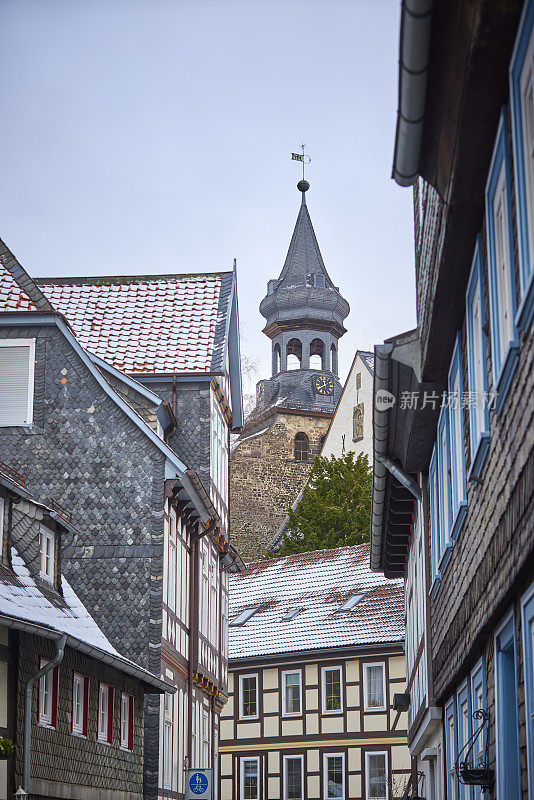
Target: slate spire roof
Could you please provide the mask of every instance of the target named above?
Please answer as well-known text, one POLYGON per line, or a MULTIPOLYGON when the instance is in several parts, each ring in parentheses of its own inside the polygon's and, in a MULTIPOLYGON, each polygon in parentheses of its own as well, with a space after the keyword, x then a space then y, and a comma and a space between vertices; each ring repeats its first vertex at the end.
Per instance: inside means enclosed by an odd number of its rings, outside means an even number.
POLYGON ((284 265, 279 277, 278 288, 288 286, 306 286, 309 281, 307 277, 311 274, 324 274, 326 286, 334 287, 326 269, 308 210, 305 193, 303 192, 300 208, 284 265))

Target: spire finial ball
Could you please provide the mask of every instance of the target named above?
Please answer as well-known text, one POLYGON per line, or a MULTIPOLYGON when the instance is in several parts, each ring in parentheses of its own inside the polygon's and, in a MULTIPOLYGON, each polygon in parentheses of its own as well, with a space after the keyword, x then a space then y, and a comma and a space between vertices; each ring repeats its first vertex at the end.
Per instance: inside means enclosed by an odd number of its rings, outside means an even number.
POLYGON ((297 187, 297 188, 300 192, 305 193, 310 187, 310 185, 307 180, 302 179, 298 182, 297 187))

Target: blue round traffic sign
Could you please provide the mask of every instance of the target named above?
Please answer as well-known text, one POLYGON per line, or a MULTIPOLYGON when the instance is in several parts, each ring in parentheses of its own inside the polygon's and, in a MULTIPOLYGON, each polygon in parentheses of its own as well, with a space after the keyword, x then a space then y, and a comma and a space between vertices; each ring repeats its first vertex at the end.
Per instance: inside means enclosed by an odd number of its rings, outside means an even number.
POLYGON ((204 773, 200 772, 196 772, 189 778, 189 786, 192 793, 196 795, 201 795, 205 793, 208 787, 208 778, 204 773))

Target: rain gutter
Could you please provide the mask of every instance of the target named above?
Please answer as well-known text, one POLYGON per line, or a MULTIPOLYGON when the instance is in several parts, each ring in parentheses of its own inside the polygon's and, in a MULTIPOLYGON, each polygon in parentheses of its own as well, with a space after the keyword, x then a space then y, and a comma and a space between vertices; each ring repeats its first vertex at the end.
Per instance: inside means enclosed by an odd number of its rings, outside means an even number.
POLYGON ((424 118, 431 32, 431 17, 433 0, 403 0, 401 15, 401 28, 400 35, 398 109, 392 176, 398 185, 405 187, 414 184, 418 178, 424 118))
POLYGON ((372 571, 381 571, 382 540, 386 485, 387 468, 382 460, 387 454, 389 427, 389 406, 381 407, 377 406, 378 391, 389 391, 390 359, 394 344, 389 343, 375 346, 375 366, 373 416, 373 477, 371 521, 370 567, 372 571))

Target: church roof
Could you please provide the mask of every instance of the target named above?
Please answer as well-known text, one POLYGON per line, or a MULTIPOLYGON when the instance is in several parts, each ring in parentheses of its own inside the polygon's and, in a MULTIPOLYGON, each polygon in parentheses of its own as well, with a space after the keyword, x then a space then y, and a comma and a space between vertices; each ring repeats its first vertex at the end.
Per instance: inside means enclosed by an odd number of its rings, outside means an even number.
POLYGON ((219 373, 224 371, 227 333, 234 287, 234 274, 229 272, 207 274, 68 278, 42 278, 37 282, 57 311, 67 318, 82 346, 120 371, 130 374, 188 374, 219 373))
POLYGON ((304 193, 302 193, 302 201, 284 265, 278 280, 278 289, 282 286, 306 286, 309 282, 309 275, 324 274, 326 286, 334 287, 325 267, 306 202, 304 193))

